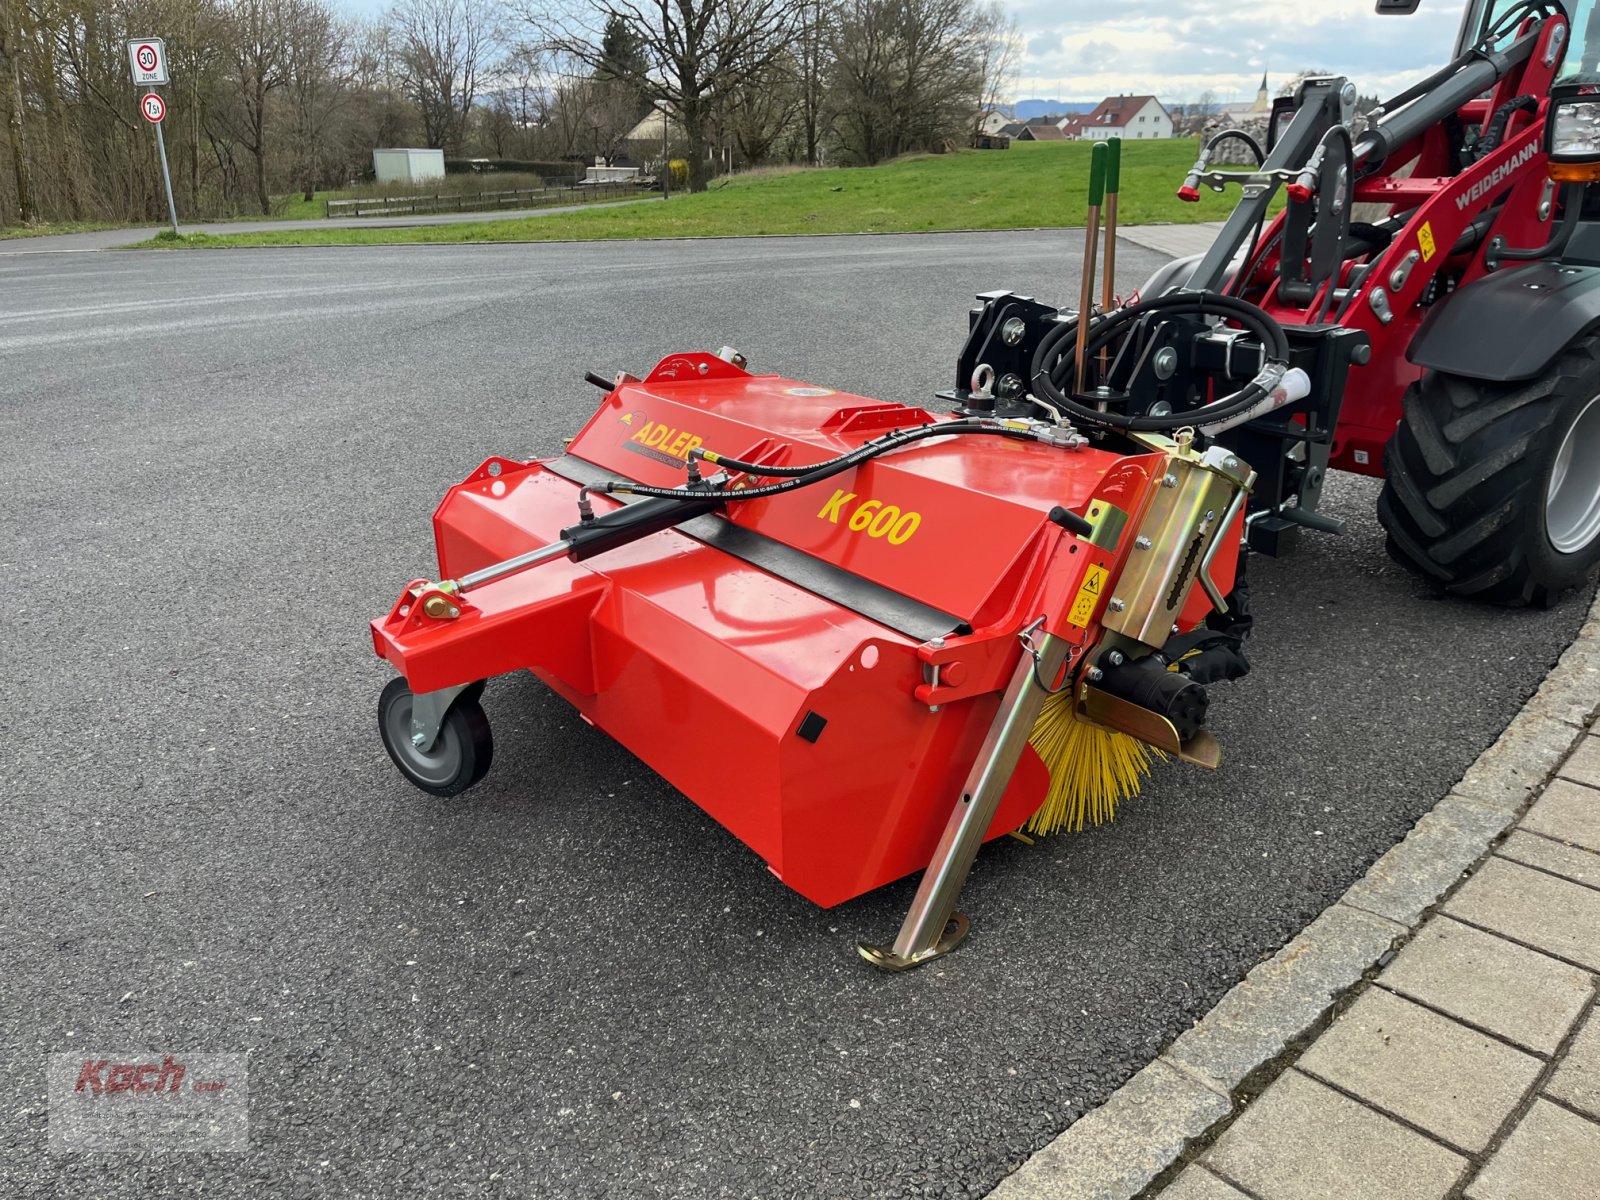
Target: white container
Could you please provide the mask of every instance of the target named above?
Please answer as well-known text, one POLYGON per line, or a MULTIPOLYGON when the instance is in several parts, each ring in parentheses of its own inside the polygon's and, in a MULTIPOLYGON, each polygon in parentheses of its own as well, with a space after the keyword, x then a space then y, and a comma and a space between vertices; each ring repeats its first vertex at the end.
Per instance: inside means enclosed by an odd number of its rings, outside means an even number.
POLYGON ((412 182, 445 177, 444 153, 441 149, 395 148, 383 148, 373 150, 373 163, 376 180, 381 183, 394 182, 412 182))

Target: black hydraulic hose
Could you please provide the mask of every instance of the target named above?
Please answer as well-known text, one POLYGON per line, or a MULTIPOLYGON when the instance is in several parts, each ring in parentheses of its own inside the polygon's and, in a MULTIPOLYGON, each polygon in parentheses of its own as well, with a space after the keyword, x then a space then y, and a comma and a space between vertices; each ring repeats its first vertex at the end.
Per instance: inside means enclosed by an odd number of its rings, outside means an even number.
POLYGON ((1255 259, 1260 246, 1260 242, 1268 217, 1267 212, 1263 211, 1254 226, 1251 238, 1241 264, 1240 269, 1233 280, 1225 290, 1224 294, 1235 297, 1242 297, 1245 286, 1254 273, 1255 259))
MULTIPOLYGON (((1032 435, 1026 428, 958 421, 953 421, 918 427, 898 432, 865 444, 854 451, 808 469, 806 473, 776 484, 735 490, 717 489, 710 493, 724 502, 746 501, 782 495, 826 480, 866 461, 920 440, 941 436, 986 435, 1032 440, 1032 435)), ((580 489, 580 508, 589 493, 633 495, 683 501, 704 501, 708 493, 704 488, 684 490, 620 481, 607 481, 580 489)), ((756 467, 761 472, 770 468, 756 467)))
POLYGON ((1385 115, 1395 112, 1449 80, 1459 71, 1476 61, 1484 59, 1486 55, 1481 42, 1447 64, 1436 72, 1379 105, 1377 111, 1385 115))
POLYGON ((1475 61, 1488 59, 1491 43, 1511 30, 1513 26, 1526 16, 1535 14, 1547 17, 1554 11, 1566 18, 1566 10, 1559 0, 1525 0, 1503 12, 1492 27, 1486 30, 1482 37, 1462 54, 1426 78, 1379 105, 1378 112, 1388 116, 1448 81, 1458 72, 1475 61))
MULTIPOLYGON (((1268 349, 1268 358, 1287 362, 1289 350, 1286 336, 1278 323, 1258 307, 1236 297, 1200 292, 1174 292, 1131 305, 1096 323, 1091 329, 1090 344, 1094 350, 1120 330, 1121 325, 1155 311, 1195 312, 1201 315, 1209 313, 1232 317, 1256 331, 1268 349)), ((1040 361, 1046 356, 1051 338, 1060 338, 1053 333, 1041 346, 1034 359, 1035 375, 1039 374, 1040 361)))
MULTIPOLYGON (((1288 340, 1281 326, 1259 307, 1234 297, 1209 293, 1177 292, 1129 306, 1106 317, 1092 329, 1086 354, 1094 353, 1133 322, 1153 312, 1190 313, 1201 316, 1212 315, 1231 318, 1261 339, 1268 361, 1287 367, 1289 358, 1288 340)), ((1232 395, 1196 410, 1176 415, 1135 417, 1103 411, 1076 402, 1051 376, 1070 361, 1064 354, 1051 370, 1036 370, 1033 383, 1045 400, 1086 424, 1131 432, 1163 432, 1202 423, 1211 424, 1243 413, 1266 396, 1266 390, 1257 378, 1232 395)))
POLYGON ((1059 324, 1042 338, 1031 360, 1030 377, 1036 376, 1044 369, 1044 365, 1060 346, 1063 340, 1075 339, 1077 320, 1073 319, 1059 324))
POLYGON ((1506 102, 1499 107, 1493 115, 1483 137, 1474 148, 1476 156, 1481 159, 1497 148, 1503 141, 1511 117, 1515 112, 1537 113, 1539 101, 1533 95, 1523 95, 1506 102))
POLYGON ((1559 0, 1524 0, 1507 9, 1485 33, 1477 45, 1481 48, 1486 48, 1489 42, 1510 32, 1513 27, 1524 19, 1535 15, 1546 18, 1558 14, 1572 24, 1566 8, 1559 0))
POLYGON ((1486 51, 1477 49, 1462 56, 1424 82, 1394 98, 1369 117, 1369 127, 1357 137, 1355 157, 1358 177, 1376 170, 1392 147, 1403 145, 1495 85, 1515 66, 1529 60, 1540 35, 1537 30, 1512 42, 1504 50, 1486 51))
POLYGON ((847 455, 842 455, 816 463, 803 466, 782 466, 749 462, 697 447, 689 452, 690 461, 703 461, 730 470, 756 476, 779 478, 793 478, 802 477, 847 455))
POLYGON ((1208 159, 1220 144, 1228 140, 1236 140, 1244 142, 1254 156, 1258 167, 1264 164, 1266 155, 1259 142, 1249 134, 1239 129, 1227 129, 1216 134, 1207 144, 1205 154, 1208 159))
POLYGON ((1525 248, 1501 247, 1491 255, 1500 261, 1532 261, 1557 256, 1564 251, 1577 229, 1580 219, 1585 184, 1566 184, 1562 191, 1563 214, 1562 219, 1553 231, 1550 241, 1544 246, 1525 248))

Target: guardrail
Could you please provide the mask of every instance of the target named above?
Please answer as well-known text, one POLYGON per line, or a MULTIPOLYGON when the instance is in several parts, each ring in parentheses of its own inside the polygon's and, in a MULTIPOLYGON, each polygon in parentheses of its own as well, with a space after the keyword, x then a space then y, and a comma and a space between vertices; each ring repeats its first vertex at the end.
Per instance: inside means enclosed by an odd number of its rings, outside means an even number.
POLYGON ((483 211, 497 211, 594 202, 647 193, 649 187, 631 182, 583 184, 509 191, 397 196, 325 201, 325 217, 359 217, 483 211))

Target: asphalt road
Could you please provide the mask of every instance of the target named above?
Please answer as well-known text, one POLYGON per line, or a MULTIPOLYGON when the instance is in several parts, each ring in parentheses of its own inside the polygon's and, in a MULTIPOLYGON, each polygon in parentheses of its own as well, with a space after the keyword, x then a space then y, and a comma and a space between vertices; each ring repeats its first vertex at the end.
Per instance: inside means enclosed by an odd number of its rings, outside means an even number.
MULTIPOLYGON (((912 890, 907 882, 822 913, 779 885, 752 853, 527 677, 492 683, 485 701, 497 735, 495 772, 467 798, 437 801, 404 785, 378 745, 373 706, 388 669, 372 657, 364 623, 432 563, 428 518, 444 488, 489 455, 554 454, 596 400, 581 371, 642 370, 669 350, 736 344, 761 368, 890 399, 918 400, 946 383, 973 293, 1002 285, 1065 298, 1078 235, 1028 233, 681 243, 72 255, 0 258, 0 564, 4 585, 0 798, 6 864, 0 882, 0 1194, 69 1195, 801 1197, 977 1196, 1111 1091, 1341 892, 1441 796, 1529 696, 1581 622, 1587 596, 1548 612, 1503 612, 1435 599, 1384 558, 1369 481, 1339 479, 1328 498, 1351 532, 1256 568, 1256 672, 1212 704, 1227 761, 1216 773, 1172 767, 1111 827, 1030 847, 1007 841, 985 851, 963 900, 975 933, 958 955, 902 978, 872 973, 852 944, 892 934, 912 890), (242 1155, 47 1155, 44 1056, 121 1050, 249 1052, 252 1150, 242 1155)), ((1130 286, 1160 260, 1129 245, 1120 259, 1130 286)))

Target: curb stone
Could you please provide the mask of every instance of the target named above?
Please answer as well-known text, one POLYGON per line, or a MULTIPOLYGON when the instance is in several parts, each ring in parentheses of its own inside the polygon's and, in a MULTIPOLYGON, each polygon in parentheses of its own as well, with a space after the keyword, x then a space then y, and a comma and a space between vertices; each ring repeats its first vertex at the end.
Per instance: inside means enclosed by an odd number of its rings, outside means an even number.
POLYGON ((1412 935, 1426 913, 1484 856, 1534 799, 1600 711, 1600 602, 1598 597, 1585 624, 1533 697, 1446 796, 1338 900, 1270 959, 1252 969, 1213 1009, 1110 1097, 1031 1157, 990 1193, 990 1200, 1133 1200, 1172 1176, 1192 1146, 1212 1139, 1260 1087, 1252 1087, 1277 1061, 1319 1028, 1338 1002, 1412 935))

